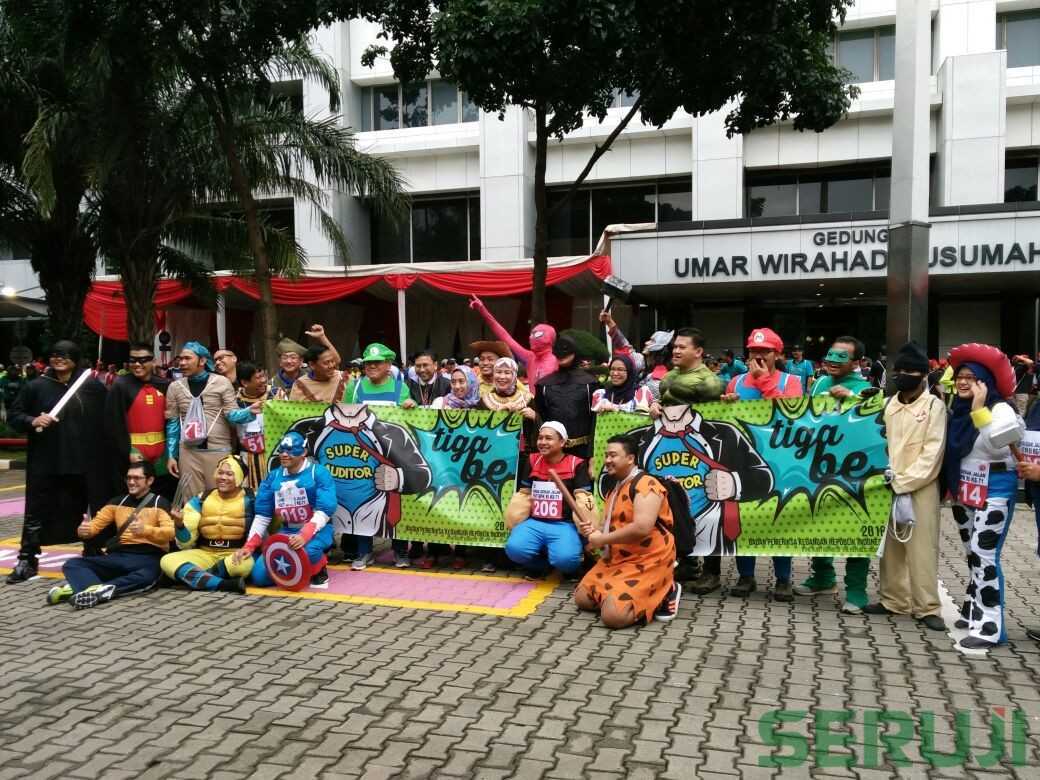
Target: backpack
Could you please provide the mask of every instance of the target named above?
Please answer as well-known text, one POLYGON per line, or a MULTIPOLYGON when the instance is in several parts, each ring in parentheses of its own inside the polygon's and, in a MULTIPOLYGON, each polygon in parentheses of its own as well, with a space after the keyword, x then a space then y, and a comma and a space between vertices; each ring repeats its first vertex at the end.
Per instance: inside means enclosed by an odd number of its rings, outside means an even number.
POLYGON ((695 545, 695 528, 691 514, 688 494, 679 482, 673 479, 656 477, 645 472, 629 484, 629 496, 633 503, 636 496, 636 487, 641 480, 647 477, 655 479, 665 488, 667 501, 672 517, 673 524, 670 528, 659 518, 656 523, 658 527, 674 536, 676 548, 676 558, 680 559, 691 554, 695 545))

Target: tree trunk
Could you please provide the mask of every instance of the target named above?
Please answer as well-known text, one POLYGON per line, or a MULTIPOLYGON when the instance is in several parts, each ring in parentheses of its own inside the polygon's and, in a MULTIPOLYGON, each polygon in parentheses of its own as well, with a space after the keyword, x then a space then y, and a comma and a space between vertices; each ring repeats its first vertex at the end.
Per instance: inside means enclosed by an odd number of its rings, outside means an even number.
POLYGON ((546 168, 548 134, 545 108, 539 105, 536 109, 535 209, 536 214, 535 237, 533 264, 534 265, 531 313, 532 324, 546 322, 546 287, 548 260, 548 246, 547 223, 548 219, 545 174, 546 168))
POLYGON ((153 342, 155 331, 154 296, 156 291, 158 266, 155 259, 158 253, 158 246, 150 247, 148 253, 136 252, 126 255, 120 266, 124 297, 126 304, 127 329, 129 341, 153 342))
POLYGON ((32 259, 31 264, 38 277, 47 302, 49 336, 51 340, 66 338, 79 342, 83 326, 83 305, 92 280, 97 254, 93 244, 80 230, 77 201, 77 214, 69 214, 59 206, 38 239, 31 246, 32 259))
POLYGON ((233 187, 238 196, 246 220, 249 245, 254 257, 254 275, 259 289, 260 303, 257 320, 260 339, 262 364, 271 372, 278 366, 277 346, 278 334, 278 320, 271 285, 271 263, 260 227, 259 210, 246 173, 242 165, 235 143, 223 118, 232 116, 229 107, 225 105, 224 113, 213 112, 221 142, 228 160, 233 187))

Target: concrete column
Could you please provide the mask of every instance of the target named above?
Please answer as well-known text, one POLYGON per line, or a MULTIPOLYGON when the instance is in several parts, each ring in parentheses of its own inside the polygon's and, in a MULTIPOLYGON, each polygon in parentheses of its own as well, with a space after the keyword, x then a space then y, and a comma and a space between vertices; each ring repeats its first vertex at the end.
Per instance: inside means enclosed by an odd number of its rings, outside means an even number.
POLYGON ((507 260, 531 257, 534 251, 535 223, 534 186, 534 148, 528 141, 529 123, 526 110, 510 105, 501 121, 497 114, 480 113, 480 143, 481 255, 482 260, 507 260))
POLYGON ((719 111, 694 119, 691 138, 693 161, 692 186, 692 199, 693 221, 743 218, 743 180, 744 176, 743 153, 743 138, 739 135, 727 139, 724 119, 730 108, 726 107, 719 111))
POLYGON ((912 339, 927 347, 928 260, 929 242, 929 82, 930 17, 929 4, 924 2, 899 2, 897 6, 895 80, 890 220, 887 281, 887 355, 894 355, 901 345, 912 339))
POLYGON ((938 72, 938 81, 943 98, 938 128, 935 190, 937 206, 1003 203, 1006 138, 1006 50, 982 52, 947 58, 938 72))

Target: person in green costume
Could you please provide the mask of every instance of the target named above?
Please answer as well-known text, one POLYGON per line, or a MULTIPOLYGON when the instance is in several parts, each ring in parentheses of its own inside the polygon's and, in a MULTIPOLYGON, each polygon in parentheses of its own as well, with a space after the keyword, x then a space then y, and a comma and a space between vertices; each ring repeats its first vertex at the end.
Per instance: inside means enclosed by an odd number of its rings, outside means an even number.
MULTIPOLYGON (((826 373, 812 385, 810 396, 830 395, 840 402, 848 398, 860 397, 864 390, 871 389, 871 383, 854 370, 865 350, 863 343, 851 335, 837 338, 824 358, 823 365, 826 373)), ((841 610, 847 614, 859 614, 868 603, 866 587, 870 558, 848 557, 846 561, 845 576, 845 600, 841 610)), ((836 576, 832 557, 812 557, 811 562, 812 575, 794 589, 795 595, 812 596, 837 592, 836 576)))

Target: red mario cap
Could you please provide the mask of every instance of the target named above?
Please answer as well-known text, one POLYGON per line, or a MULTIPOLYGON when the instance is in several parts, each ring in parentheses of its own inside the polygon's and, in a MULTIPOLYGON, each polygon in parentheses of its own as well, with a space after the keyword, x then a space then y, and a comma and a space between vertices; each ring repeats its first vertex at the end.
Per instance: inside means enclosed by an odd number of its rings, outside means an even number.
POLYGON ((778 352, 782 352, 784 348, 783 342, 779 335, 769 328, 757 328, 752 330, 747 340, 746 347, 749 349, 770 349, 778 352))
POLYGON ((995 346, 978 343, 967 343, 959 346, 950 351, 950 362, 953 366, 955 372, 963 364, 969 362, 978 363, 990 371, 994 378, 997 389, 1004 398, 1008 397, 1014 394, 1016 383, 1015 374, 1006 355, 995 346))

